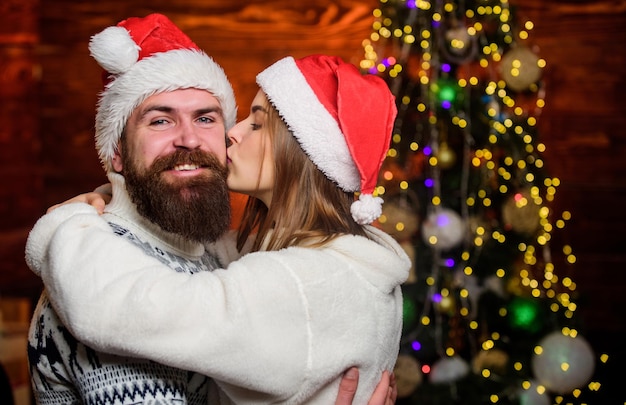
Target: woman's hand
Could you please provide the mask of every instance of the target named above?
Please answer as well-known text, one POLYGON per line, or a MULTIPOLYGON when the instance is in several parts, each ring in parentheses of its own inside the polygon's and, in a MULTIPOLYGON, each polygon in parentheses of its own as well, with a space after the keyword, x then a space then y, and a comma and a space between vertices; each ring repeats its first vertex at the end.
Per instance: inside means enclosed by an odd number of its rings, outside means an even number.
POLYGON ((50 207, 46 212, 49 213, 60 206, 72 203, 86 203, 92 206, 96 209, 99 214, 103 213, 105 205, 111 200, 112 196, 110 192, 110 185, 106 184, 97 188, 94 192, 92 192, 81 194, 63 202, 50 207))

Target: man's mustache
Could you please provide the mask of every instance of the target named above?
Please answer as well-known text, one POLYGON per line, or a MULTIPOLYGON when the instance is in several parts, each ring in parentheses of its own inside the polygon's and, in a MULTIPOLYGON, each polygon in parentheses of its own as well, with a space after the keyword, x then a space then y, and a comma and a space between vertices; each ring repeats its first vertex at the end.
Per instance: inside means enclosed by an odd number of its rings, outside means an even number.
POLYGON ((227 166, 222 163, 213 153, 207 152, 200 150, 186 151, 188 150, 177 150, 169 155, 157 158, 152 164, 150 170, 154 173, 173 169, 177 166, 184 165, 192 165, 213 170, 220 172, 227 171, 227 166))

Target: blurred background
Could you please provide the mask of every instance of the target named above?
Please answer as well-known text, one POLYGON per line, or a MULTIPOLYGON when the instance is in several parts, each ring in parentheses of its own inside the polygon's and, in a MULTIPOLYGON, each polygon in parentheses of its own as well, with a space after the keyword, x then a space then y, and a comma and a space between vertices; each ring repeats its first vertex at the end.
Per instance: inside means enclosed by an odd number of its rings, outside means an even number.
MULTIPOLYGON (((566 403, 625 403, 626 397, 618 385, 623 375, 626 291, 626 256, 624 230, 626 223, 626 104, 622 99, 626 91, 626 0, 405 1, 354 0, 293 2, 286 0, 241 1, 193 0, 119 0, 93 1, 65 0, 1 0, 0 9, 0 173, 0 300, 1 320, 0 361, 9 372, 18 401, 28 403, 28 372, 25 361, 24 333, 42 286, 24 263, 24 242, 34 222, 52 205, 106 182, 94 148, 93 125, 96 99, 101 87, 99 68, 87 52, 89 36, 125 18, 156 12, 165 13, 224 68, 233 85, 243 118, 256 91, 255 74, 287 54, 298 57, 314 53, 335 54, 385 78, 405 105, 418 112, 421 104, 433 114, 411 116, 414 133, 422 118, 432 126, 431 116, 454 118, 462 108, 443 109, 427 102, 433 93, 406 90, 421 83, 424 54, 452 59, 452 70, 436 79, 471 78, 462 71, 467 65, 479 72, 487 70, 458 47, 451 55, 442 44, 415 42, 407 42, 406 24, 417 30, 443 18, 448 40, 472 45, 473 37, 455 29, 495 15, 502 29, 502 7, 512 11, 513 43, 500 36, 489 39, 498 46, 491 53, 506 57, 508 51, 525 48, 519 55, 541 63, 539 71, 522 69, 522 85, 509 76, 505 84, 510 96, 538 122, 532 128, 533 157, 540 151, 543 177, 558 186, 549 207, 556 219, 566 217, 565 226, 553 234, 549 247, 555 251, 554 272, 560 279, 574 280, 568 294, 575 303, 576 328, 591 345, 597 365, 592 381, 601 382, 600 394, 589 396, 568 390, 565 396, 552 396, 550 401, 566 403), (393 65, 403 67, 403 74, 392 73, 393 65), (455 13, 462 8, 479 14, 455 13), (391 36, 385 40, 383 27, 387 27, 391 36), (609 361, 598 360, 607 353, 609 361)), ((414 191, 419 201, 409 207, 416 229, 425 225, 434 192, 420 188, 425 177, 444 185, 440 197, 455 189, 452 177, 442 173, 461 160, 464 144, 446 143, 458 159, 445 162, 441 155, 430 155, 433 144, 442 151, 442 127, 437 127, 437 136, 411 133, 407 142, 406 128, 399 124, 395 131, 406 136, 394 146, 400 155, 415 145, 414 156, 437 156, 440 161, 400 159, 390 169, 388 195, 404 194, 398 190, 414 191), (406 169, 418 161, 432 174, 403 179, 392 168, 406 169), (390 180, 407 180, 405 187, 390 180)), ((457 383, 456 368, 443 381, 446 393, 427 388, 428 375, 437 358, 409 351, 410 365, 420 377, 409 374, 400 403, 471 403, 454 396, 448 400, 450 384, 457 383)), ((415 278, 426 281, 433 268, 421 259, 468 253, 464 246, 435 246, 417 230, 408 239, 415 258, 415 278)), ((415 281, 406 285, 406 297, 416 297, 405 316, 405 343, 414 348, 415 326, 422 322, 424 300, 415 281)), ((517 330, 508 325, 509 337, 541 338, 529 330, 517 330)), ((495 403, 520 400, 516 395, 500 395, 495 403)), ((493 403, 495 398, 490 395, 476 398, 476 403, 493 403)), ((468 344, 459 343, 454 354, 465 354, 468 344)), ((440 311, 448 326, 455 317, 440 311)), ((526 188, 518 185, 515 195, 522 195, 526 188)), ((543 404, 543 397, 527 403, 543 404)), ((392 222, 393 229, 407 217, 392 222)), ((451 291, 436 281, 439 290, 451 291)), ((463 309, 462 299, 453 307, 463 309)), ((507 59, 513 67, 518 59, 507 59)), ((432 328, 436 332, 455 330, 432 328)))

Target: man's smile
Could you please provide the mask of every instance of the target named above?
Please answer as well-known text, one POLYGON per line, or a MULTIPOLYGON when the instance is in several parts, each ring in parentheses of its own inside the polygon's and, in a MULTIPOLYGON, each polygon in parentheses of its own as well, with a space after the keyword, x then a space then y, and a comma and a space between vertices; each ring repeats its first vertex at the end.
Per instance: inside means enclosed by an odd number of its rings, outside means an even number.
POLYGON ((178 171, 187 171, 196 170, 200 168, 200 166, 195 164, 179 164, 181 165, 176 165, 173 169, 173 170, 178 171))

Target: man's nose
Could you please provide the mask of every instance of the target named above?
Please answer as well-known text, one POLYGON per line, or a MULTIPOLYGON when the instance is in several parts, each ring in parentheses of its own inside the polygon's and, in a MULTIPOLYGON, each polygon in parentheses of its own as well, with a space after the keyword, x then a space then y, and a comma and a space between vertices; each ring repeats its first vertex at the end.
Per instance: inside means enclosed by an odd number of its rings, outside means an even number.
POLYGON ((184 123, 179 125, 179 132, 175 140, 175 146, 182 148, 190 149, 194 149, 198 148, 201 144, 201 140, 199 135, 193 125, 184 123))

